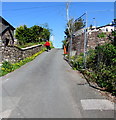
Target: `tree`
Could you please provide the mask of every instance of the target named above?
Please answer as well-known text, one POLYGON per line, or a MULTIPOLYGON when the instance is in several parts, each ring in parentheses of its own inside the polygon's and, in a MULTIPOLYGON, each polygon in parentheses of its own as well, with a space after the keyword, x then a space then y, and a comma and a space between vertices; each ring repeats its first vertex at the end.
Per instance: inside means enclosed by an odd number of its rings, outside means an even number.
POLYGON ((43 29, 40 33, 41 42, 43 40, 49 40, 51 32, 50 34, 50 31, 47 29, 43 28, 43 29))
POLYGON ((67 24, 67 26, 64 32, 66 35, 68 39, 70 36, 70 34, 72 34, 77 31, 84 27, 86 25, 82 22, 84 21, 80 18, 80 19, 77 20, 79 21, 74 21, 73 17, 72 20, 71 18, 67 24))
POLYGON ((49 40, 50 34, 51 34, 49 29, 43 28, 37 25, 31 26, 33 27, 28 28, 26 27, 28 26, 25 25, 21 26, 17 28, 16 29, 15 36, 18 40, 20 45, 25 45, 27 43, 34 42, 32 43, 41 42, 45 39, 49 40))
MULTIPOLYGON (((67 24, 65 31, 64 30, 65 35, 66 35, 64 40, 62 41, 63 45, 62 46, 64 46, 64 45, 68 47, 67 48, 69 47, 69 39, 67 39, 72 37, 73 40, 74 36, 74 33, 79 30, 83 28, 85 25, 85 24, 81 18, 77 20, 74 20, 72 17, 72 20, 71 18, 67 24)), ((71 41, 71 40, 70 39, 70 41, 71 41)))
POLYGON ((67 38, 71 37, 70 36, 68 29, 67 27, 64 32, 65 33, 67 38))
POLYGON ((42 31, 43 33, 43 28, 37 25, 35 25, 30 28, 31 34, 31 41, 36 42, 40 42, 41 38, 40 35, 42 31))
POLYGON ((75 21, 74 24, 74 30, 75 32, 79 30, 84 27, 85 27, 85 24, 81 18, 79 19, 77 20, 79 21, 75 21))
POLYGON ((25 25, 18 27, 17 29, 16 27, 15 37, 19 40, 19 44, 22 45, 26 43, 28 38, 27 36, 28 30, 27 26, 25 25))

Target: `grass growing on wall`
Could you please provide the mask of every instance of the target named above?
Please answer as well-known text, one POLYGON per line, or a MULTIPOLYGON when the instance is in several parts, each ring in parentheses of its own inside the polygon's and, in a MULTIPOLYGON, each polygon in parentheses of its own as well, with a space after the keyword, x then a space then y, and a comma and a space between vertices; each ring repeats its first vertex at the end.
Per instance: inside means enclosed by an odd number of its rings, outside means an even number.
POLYGON ((31 56, 24 59, 19 62, 12 64, 9 62, 5 61, 3 62, 1 67, 0 76, 3 76, 19 68, 23 65, 31 61, 43 52, 45 51, 45 48, 42 49, 42 50, 31 56))

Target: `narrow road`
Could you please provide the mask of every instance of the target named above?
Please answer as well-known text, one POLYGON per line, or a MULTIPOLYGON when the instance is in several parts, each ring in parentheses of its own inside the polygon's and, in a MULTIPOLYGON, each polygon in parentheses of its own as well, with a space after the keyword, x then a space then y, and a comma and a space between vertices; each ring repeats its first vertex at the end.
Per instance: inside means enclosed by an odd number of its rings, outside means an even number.
POLYGON ((40 55, 34 60, 33 61, 28 63, 15 71, 3 77, 2 78, 2 111, 0 114, 2 117, 9 118, 114 118, 114 104, 101 95, 98 91, 90 87, 89 86, 84 78, 81 77, 78 72, 71 69, 67 62, 63 60, 63 51, 60 49, 53 49, 49 52, 45 52, 40 55))

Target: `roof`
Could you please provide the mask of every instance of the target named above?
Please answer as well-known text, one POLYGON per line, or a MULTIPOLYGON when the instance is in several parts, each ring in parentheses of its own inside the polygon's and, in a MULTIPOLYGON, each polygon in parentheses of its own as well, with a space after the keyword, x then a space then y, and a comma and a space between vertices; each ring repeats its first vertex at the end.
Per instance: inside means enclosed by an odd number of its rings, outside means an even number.
POLYGON ((95 28, 97 29, 104 28, 102 27, 112 26, 112 27, 116 24, 108 24, 106 25, 95 28))
POLYGON ((4 34, 6 30, 7 30, 11 27, 7 26, 4 26, 0 24, 0 35, 4 34))
POLYGON ((2 17, 0 15, 0 33, 2 33, 5 29, 9 27, 13 30, 15 30, 15 28, 2 17))

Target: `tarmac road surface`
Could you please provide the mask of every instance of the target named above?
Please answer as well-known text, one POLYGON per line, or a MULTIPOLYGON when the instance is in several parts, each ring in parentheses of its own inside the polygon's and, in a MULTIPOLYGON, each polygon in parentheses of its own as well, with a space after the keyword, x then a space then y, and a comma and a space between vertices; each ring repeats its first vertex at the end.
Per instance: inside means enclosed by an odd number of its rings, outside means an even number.
POLYGON ((108 100, 103 96, 96 90, 88 85, 85 79, 81 77, 79 73, 76 71, 72 70, 68 63, 63 59, 63 50, 59 49, 52 49, 51 51, 42 53, 42 54, 37 57, 32 61, 26 64, 20 68, 13 72, 3 77, 2 78, 2 112, 0 113, 0 117, 7 118, 114 118, 114 103, 113 103, 108 100))

